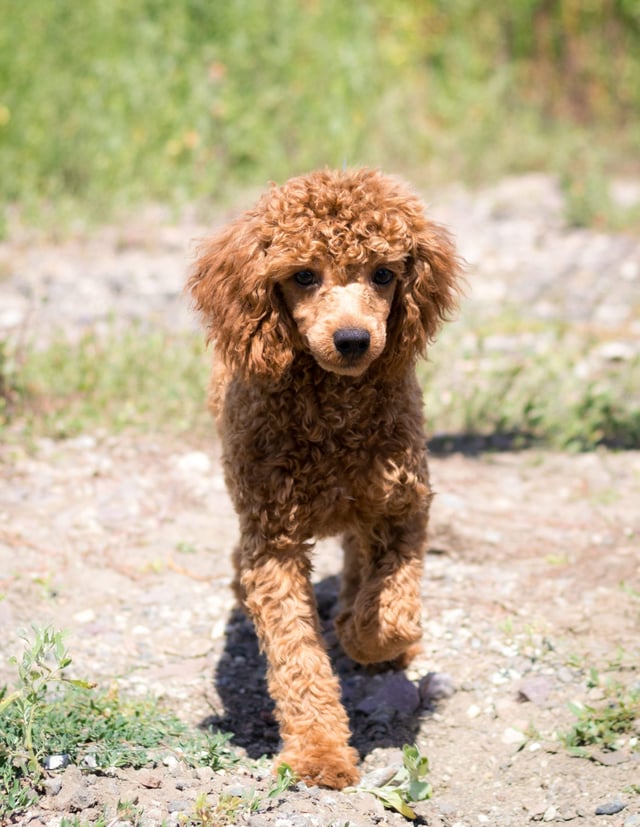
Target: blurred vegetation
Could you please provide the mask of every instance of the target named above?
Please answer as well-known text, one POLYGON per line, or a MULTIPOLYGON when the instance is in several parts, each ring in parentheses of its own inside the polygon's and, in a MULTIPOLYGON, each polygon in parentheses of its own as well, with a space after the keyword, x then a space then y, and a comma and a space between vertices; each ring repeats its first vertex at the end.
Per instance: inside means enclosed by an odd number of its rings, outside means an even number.
POLYGON ((637 172, 640 137, 640 0, 526 0, 511 4, 468 0, 282 0, 276 4, 263 0, 84 0, 0 0, 0 198, 4 204, 19 204, 33 218, 70 201, 96 213, 141 200, 220 198, 234 188, 277 179, 313 166, 371 163, 411 175, 418 184, 434 177, 460 177, 472 183, 506 172, 546 168, 561 174, 577 223, 597 222, 607 198, 602 183, 610 172, 637 172))
MULTIPOLYGON (((600 446, 631 448, 640 446, 640 357, 615 361, 603 357, 600 340, 588 334, 579 335, 570 326, 550 325, 533 349, 526 322, 520 322, 520 334, 505 350, 499 345, 508 317, 480 324, 464 319, 447 326, 430 352, 430 360, 420 364, 419 375, 424 390, 425 412, 434 450, 499 450, 537 446, 584 451, 600 446)), ((212 425, 204 400, 210 365, 200 334, 156 332, 135 328, 125 331, 115 326, 109 333, 89 330, 76 342, 61 336, 46 348, 25 347, 21 352, 4 347, 4 369, 0 350, 0 438, 7 442, 42 437, 65 438, 89 431, 119 432, 126 429, 161 432, 197 440, 210 437, 212 425)))

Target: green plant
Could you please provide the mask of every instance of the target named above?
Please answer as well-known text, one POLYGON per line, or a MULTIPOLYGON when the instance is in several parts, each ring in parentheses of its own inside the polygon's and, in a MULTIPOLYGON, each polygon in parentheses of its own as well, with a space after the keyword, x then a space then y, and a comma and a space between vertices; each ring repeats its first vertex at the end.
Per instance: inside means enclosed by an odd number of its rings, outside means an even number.
POLYGON ((142 820, 143 810, 132 801, 124 800, 126 801, 118 800, 116 807, 116 813, 118 820, 126 822, 133 827, 140 827, 142 820))
POLYGON ((410 803, 428 800, 432 794, 431 784, 425 780, 429 770, 429 763, 427 757, 420 754, 417 746, 404 745, 403 750, 403 765, 383 786, 370 788, 362 786, 346 788, 343 792, 368 792, 380 800, 385 808, 397 811, 409 819, 416 819, 416 812, 410 807, 410 803))
POLYGON ((21 785, 16 783, 20 777, 28 777, 32 783, 37 784, 43 773, 40 762, 43 752, 40 736, 43 722, 51 708, 47 701, 47 693, 51 684, 61 684, 85 690, 92 686, 88 682, 66 678, 64 671, 72 661, 64 646, 62 635, 50 628, 40 629, 33 627, 34 636, 31 642, 26 635, 21 636, 27 645, 20 661, 13 656, 9 661, 17 667, 19 687, 8 695, 5 686, 0 693, 0 712, 3 716, 3 729, 0 735, 0 768, 4 790, 8 795, 15 794, 21 785))
POLYGON ((276 770, 276 779, 269 790, 268 795, 269 798, 274 798, 284 792, 296 783, 298 779, 290 766, 285 763, 281 763, 276 770))
POLYGON ((215 804, 211 803, 205 793, 199 795, 195 803, 193 812, 188 816, 181 816, 179 820, 180 827, 225 827, 225 825, 236 824, 242 815, 249 815, 256 812, 261 804, 261 799, 255 790, 247 789, 240 795, 229 793, 222 793, 215 804))
MULTIPOLYGON (((577 720, 568 731, 562 734, 562 741, 569 752, 578 757, 591 757, 591 747, 611 752, 620 748, 621 739, 626 735, 637 740, 640 735, 640 691, 628 690, 617 682, 612 682, 605 687, 605 703, 597 706, 573 702, 568 705, 577 720)), ((590 679, 591 685, 599 685, 597 676, 592 673, 590 679)))
POLYGON ((145 199, 182 201, 229 194, 230 189, 326 164, 363 163, 410 167, 432 180, 434 173, 474 181, 504 172, 545 168, 559 172, 565 182, 573 221, 602 220, 604 197, 601 179, 610 170, 635 166, 638 135, 640 28, 635 0, 583 5, 571 0, 536 0, 494 8, 491 4, 400 0, 306 3, 284 0, 275 6, 256 0, 233 0, 219 5, 192 0, 171 4, 150 0, 25 1, 5 4, 0 37, 0 200, 21 205, 28 217, 59 223, 64 206, 103 218, 106 209, 145 199), (317 95, 317 78, 322 78, 324 95, 317 95))
POLYGON ((203 428, 209 421, 204 402, 208 365, 202 338, 195 334, 172 334, 162 330, 133 326, 125 331, 117 330, 115 324, 105 335, 90 330, 76 343, 58 335, 45 349, 31 347, 25 353, 19 374, 20 390, 14 394, 10 414, 13 422, 21 422, 24 429, 34 433, 45 433, 61 439, 100 426, 116 431, 128 428, 145 428, 168 429, 179 432, 191 430, 199 423, 203 428))
POLYGON ((50 755, 65 755, 68 761, 80 765, 87 764, 98 769, 113 766, 143 767, 159 754, 173 753, 191 766, 207 766, 218 769, 232 765, 238 759, 227 746, 229 735, 194 731, 170 713, 160 708, 154 699, 146 698, 131 700, 121 697, 116 686, 101 691, 88 682, 68 678, 63 672, 72 664, 59 631, 34 628, 32 639, 25 636, 25 650, 21 660, 14 659, 18 674, 18 686, 14 691, 0 690, 0 711, 3 723, 0 733, 0 817, 23 808, 36 796, 44 774, 43 759, 50 755))
POLYGON ((571 450, 589 450, 600 445, 630 449, 640 444, 640 360, 637 356, 620 363, 605 363, 597 358, 598 339, 563 326, 537 331, 534 322, 521 318, 514 322, 506 309, 504 315, 489 321, 467 318, 446 327, 432 351, 432 360, 420 367, 428 425, 443 446, 456 437, 476 439, 487 446, 526 447, 533 444, 571 450), (509 340, 507 352, 489 346, 494 336, 509 340), (531 353, 529 332, 539 337, 539 346, 531 353), (460 339, 468 341, 461 353, 460 339))
MULTIPOLYGON (((248 788, 239 793, 222 793, 215 804, 210 803, 206 794, 200 795, 196 800, 193 813, 182 818, 180 822, 181 827, 220 827, 224 825, 237 823, 241 815, 249 815, 259 810, 263 803, 261 796, 252 788, 248 788)), ((267 794, 267 798, 274 798, 281 794, 295 784, 297 779, 291 768, 284 763, 277 768, 276 777, 267 794)))

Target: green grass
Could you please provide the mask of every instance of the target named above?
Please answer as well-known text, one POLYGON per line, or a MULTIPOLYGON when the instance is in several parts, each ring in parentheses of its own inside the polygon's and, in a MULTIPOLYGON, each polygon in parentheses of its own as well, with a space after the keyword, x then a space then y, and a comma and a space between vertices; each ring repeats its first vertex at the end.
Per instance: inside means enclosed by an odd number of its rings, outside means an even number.
POLYGON ((624 747, 637 751, 640 738, 640 691, 630 690, 615 682, 605 686, 605 698, 603 703, 596 705, 573 702, 569 706, 576 720, 569 730, 562 734, 562 741, 569 752, 577 757, 590 758, 595 750, 615 751, 624 747))
MULTIPOLYGON (((523 329, 515 333, 507 316, 480 325, 465 319, 447 327, 432 350, 430 360, 419 365, 429 433, 435 437, 434 447, 444 449, 476 444, 484 448, 524 447, 532 445, 586 451, 600 445, 625 448, 640 447, 640 358, 607 362, 598 355, 601 342, 594 334, 581 334, 561 325, 541 331, 523 329)), ((13 440, 42 435, 63 439, 89 430, 115 432, 130 429, 178 434, 203 434, 212 426, 204 403, 210 362, 198 333, 172 334, 139 326, 125 331, 113 329, 107 336, 88 331, 77 343, 58 338, 47 349, 28 348, 17 355, 6 342, 0 353, 0 435, 13 440)))
POLYGON ((489 447, 526 447, 533 444, 561 449, 586 450, 602 445, 620 448, 640 448, 640 360, 639 356, 623 361, 606 361, 599 354, 598 346, 603 342, 594 334, 579 334, 568 325, 546 326, 544 331, 528 330, 525 320, 520 322, 518 332, 511 330, 507 317, 475 327, 468 322, 447 326, 432 352, 432 360, 421 366, 429 433, 435 434, 439 447, 455 446, 457 437, 466 437, 469 445, 476 437, 479 445, 489 447))
POLYGON ((151 698, 128 699, 121 696, 114 686, 104 691, 85 681, 70 679, 66 672, 71 663, 61 633, 49 628, 33 628, 31 636, 24 635, 25 648, 21 659, 12 659, 16 669, 15 688, 0 688, 0 713, 2 720, 0 731, 0 820, 27 807, 38 798, 45 775, 43 763, 48 756, 65 756, 69 763, 89 766, 97 770, 109 767, 143 767, 166 754, 174 754, 191 766, 209 766, 216 770, 234 765, 237 759, 228 747, 226 734, 194 731, 151 698))
POLYGON ((369 163, 410 175, 420 185, 434 178, 460 178, 472 183, 510 172, 543 168, 558 173, 569 198, 569 219, 577 224, 617 224, 640 220, 637 210, 628 217, 608 201, 608 175, 637 172, 640 131, 640 13, 637 0, 582 4, 569 0, 536 0, 501 6, 457 0, 353 0, 280 0, 232 0, 216 4, 200 0, 167 3, 162 0, 20 0, 0 0, 0 205, 19 205, 24 220, 60 225, 64 211, 100 220, 120 207, 155 199, 181 203, 222 198, 239 186, 262 184, 314 166, 369 163))
POLYGON ((61 335, 43 350, 32 346, 18 353, 0 350, 0 434, 11 423, 19 422, 22 432, 47 435, 59 438, 76 435, 84 431, 102 428, 117 432, 127 428, 183 433, 207 427, 209 421, 205 401, 209 361, 200 335, 177 334, 137 326, 123 330, 114 328, 104 336, 91 331, 85 333, 79 341, 71 342, 61 335), (4 383, 2 355, 4 351, 4 383))

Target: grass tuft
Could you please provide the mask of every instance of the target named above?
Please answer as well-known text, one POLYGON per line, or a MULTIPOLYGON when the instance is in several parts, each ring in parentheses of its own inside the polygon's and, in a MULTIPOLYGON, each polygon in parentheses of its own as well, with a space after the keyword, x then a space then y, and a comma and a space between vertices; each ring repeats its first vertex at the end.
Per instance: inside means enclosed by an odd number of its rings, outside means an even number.
POLYGON ((590 758, 594 755, 594 750, 615 751, 625 747, 636 750, 640 747, 640 692, 636 690, 628 690, 616 681, 604 687, 604 703, 598 706, 573 702, 568 705, 576 720, 572 727, 562 735, 562 741, 569 752, 577 757, 590 758))
POLYGON ((0 819, 26 808, 38 797, 47 766, 53 757, 63 762, 98 770, 110 767, 143 767, 167 753, 174 753, 191 766, 209 766, 215 770, 233 765, 237 759, 228 746, 228 736, 218 732, 208 733, 191 730, 173 714, 162 709, 153 698, 127 699, 119 695, 116 685, 104 691, 87 682, 70 678, 65 674, 72 661, 64 646, 62 633, 50 628, 34 628, 31 637, 24 635, 25 649, 21 659, 11 659, 18 673, 14 690, 0 689, 0 713, 3 717, 0 732, 0 819))
POLYGON ((32 434, 64 438, 100 428, 118 432, 128 428, 183 433, 206 427, 209 421, 205 401, 209 361, 200 336, 195 334, 175 334, 136 326, 125 330, 112 329, 104 335, 89 330, 76 342, 61 336, 44 348, 29 347, 22 355, 19 374, 8 373, 6 381, 8 392, 0 395, 0 431, 19 421, 21 430, 32 434))
POLYGON ((524 321, 518 331, 503 335, 507 321, 498 320, 471 334, 468 321, 449 326, 444 330, 429 362, 422 365, 420 373, 425 394, 425 411, 434 449, 469 448, 525 448, 533 445, 580 451, 602 446, 623 449, 640 447, 640 356, 617 361, 605 360, 599 354, 600 340, 591 335, 578 335, 568 326, 549 327, 542 331, 527 331, 524 321))

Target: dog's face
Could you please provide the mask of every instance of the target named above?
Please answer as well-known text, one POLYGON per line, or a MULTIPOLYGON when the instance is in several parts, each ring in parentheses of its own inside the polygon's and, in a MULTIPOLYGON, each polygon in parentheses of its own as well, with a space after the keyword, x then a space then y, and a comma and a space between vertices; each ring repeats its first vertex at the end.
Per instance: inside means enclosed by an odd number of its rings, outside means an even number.
POLYGON ((279 283, 286 307, 295 323, 300 338, 320 366, 327 371, 350 376, 359 376, 384 352, 387 336, 387 323, 391 310, 398 280, 404 272, 404 262, 392 262, 373 258, 363 264, 340 266, 334 261, 327 259, 298 268, 287 278, 279 283))
POLYGON ((196 305, 205 317, 210 336, 228 367, 249 379, 253 376, 277 381, 293 366, 298 352, 307 351, 325 371, 358 378, 375 364, 377 370, 396 375, 412 363, 455 305, 459 267, 454 247, 445 229, 426 218, 421 202, 404 184, 370 169, 337 171, 320 171, 293 179, 263 195, 256 206, 205 242, 188 285, 196 305))

